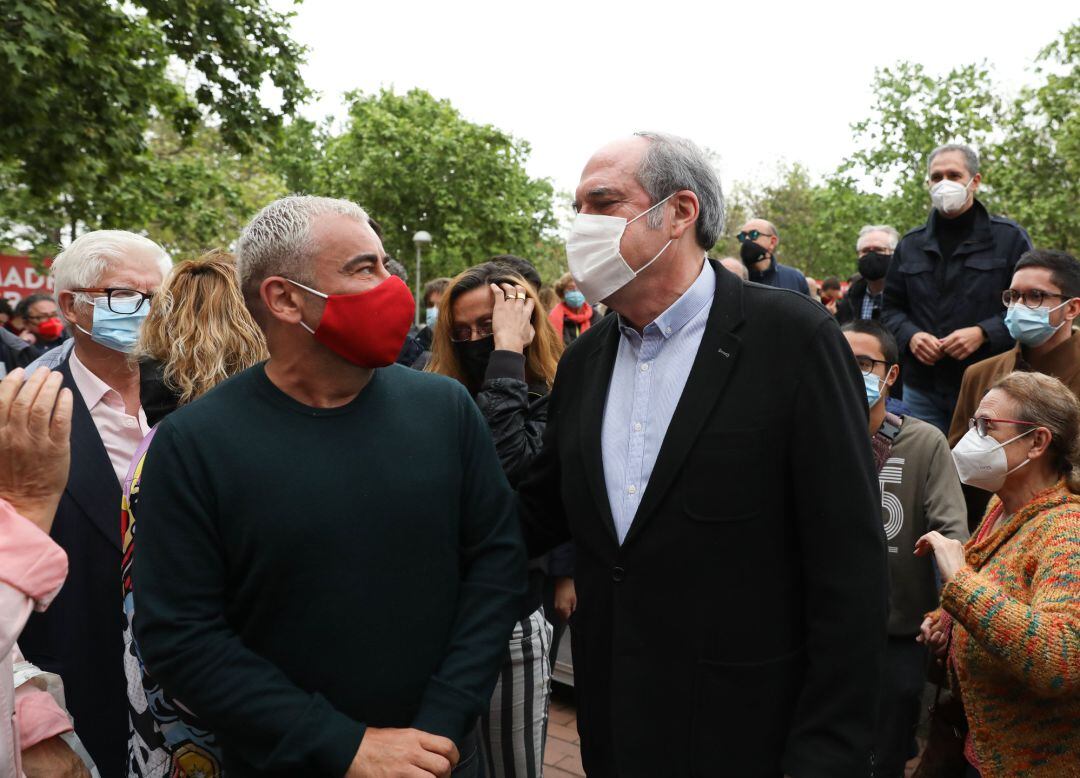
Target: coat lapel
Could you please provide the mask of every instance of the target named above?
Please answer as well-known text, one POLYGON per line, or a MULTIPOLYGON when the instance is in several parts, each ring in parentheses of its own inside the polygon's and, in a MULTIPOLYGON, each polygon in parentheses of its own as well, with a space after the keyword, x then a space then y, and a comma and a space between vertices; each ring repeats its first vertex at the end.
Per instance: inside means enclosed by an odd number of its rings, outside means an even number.
POLYGON ((612 321, 587 358, 590 380, 585 380, 582 394, 581 433, 580 438, 587 482, 602 519, 611 534, 613 540, 618 540, 607 493, 603 466, 601 436, 605 406, 619 344, 620 334, 616 322, 612 321))
POLYGON ((680 471, 682 464, 703 428, 734 369, 742 342, 733 332, 743 319, 742 282, 733 274, 721 271, 715 261, 709 260, 716 274, 716 292, 699 349, 663 441, 641 503, 623 544, 629 542, 640 533, 660 504, 680 471))
POLYGON ((69 478, 65 491, 89 519, 108 539, 117 550, 121 551, 120 522, 121 490, 107 452, 87 407, 75 383, 71 373, 69 361, 65 360, 58 369, 63 375, 63 386, 70 388, 74 396, 71 441, 72 462, 69 478))

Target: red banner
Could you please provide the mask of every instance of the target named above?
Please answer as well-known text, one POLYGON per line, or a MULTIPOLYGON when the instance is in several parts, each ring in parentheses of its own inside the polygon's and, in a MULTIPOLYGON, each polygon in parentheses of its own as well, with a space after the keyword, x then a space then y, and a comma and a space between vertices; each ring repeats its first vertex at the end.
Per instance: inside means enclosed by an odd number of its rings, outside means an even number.
MULTIPOLYGON (((13 306, 25 297, 35 293, 52 293, 53 289, 52 279, 38 270, 28 257, 20 256, 0 255, 0 294, 10 302, 13 306)), ((46 266, 52 263, 50 258, 45 261, 46 266)))

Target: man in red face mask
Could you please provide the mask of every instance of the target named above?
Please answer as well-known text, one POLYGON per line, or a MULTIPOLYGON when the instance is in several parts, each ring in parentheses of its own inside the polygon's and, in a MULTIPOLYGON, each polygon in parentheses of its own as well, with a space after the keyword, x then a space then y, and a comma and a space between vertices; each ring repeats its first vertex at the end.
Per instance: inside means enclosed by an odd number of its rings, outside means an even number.
POLYGON ((459 382, 393 365, 415 312, 407 286, 385 270, 386 254, 364 211, 348 201, 294 195, 271 203, 248 224, 237 243, 237 264, 247 304, 266 334, 271 359, 233 378, 163 421, 149 451, 140 490, 139 549, 134 565, 137 647, 163 688, 198 712, 222 745, 230 776, 325 775, 354 777, 395 774, 472 776, 479 770, 474 728, 490 697, 526 585, 525 556, 512 497, 483 418, 459 382))
POLYGON ((69 336, 63 326, 57 305, 52 296, 45 294, 32 294, 20 301, 16 309, 16 315, 22 317, 27 327, 20 336, 30 344, 35 358, 63 343, 69 336))

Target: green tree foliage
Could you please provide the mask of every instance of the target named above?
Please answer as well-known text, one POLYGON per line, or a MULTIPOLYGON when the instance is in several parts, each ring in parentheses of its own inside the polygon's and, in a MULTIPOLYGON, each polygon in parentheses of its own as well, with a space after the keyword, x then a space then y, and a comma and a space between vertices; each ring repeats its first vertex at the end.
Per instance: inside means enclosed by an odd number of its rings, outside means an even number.
POLYGON ((348 122, 339 134, 303 121, 288 129, 285 143, 292 148, 274 158, 290 189, 346 198, 359 203, 382 225, 386 250, 410 266, 415 252, 411 236, 420 229, 430 232, 435 241, 425 253, 423 278, 454 274, 494 254, 515 253, 527 257, 538 249, 550 254, 547 243, 555 226, 552 206, 553 190, 549 181, 530 178, 525 169, 530 145, 492 126, 469 122, 447 101, 416 88, 402 95, 387 89, 373 95, 351 92, 348 122))
POLYGON ((282 178, 268 169, 264 154, 241 155, 227 145, 216 129, 201 127, 182 139, 167 123, 157 122, 149 135, 148 148, 128 163, 132 173, 110 181, 87 162, 80 169, 85 175, 75 180, 61 197, 37 197, 0 166, 0 234, 7 238, 0 243, 10 250, 30 249, 37 257, 54 252, 63 239, 72 239, 84 230, 120 227, 150 235, 177 259, 193 257, 211 248, 230 246, 249 217, 268 201, 286 192, 282 178))
POLYGON ((0 160, 8 179, 37 197, 84 199, 72 189, 87 186, 86 175, 95 174, 113 180, 138 168, 147 143, 150 124, 155 117, 165 118, 185 137, 207 121, 218 125, 222 141, 243 152, 266 141, 284 114, 290 114, 308 95, 299 71, 304 51, 287 36, 288 14, 275 13, 265 0, 132 0, 120 3, 109 0, 6 0, 0 23, 0 160), (281 98, 280 110, 263 105, 259 92, 268 83, 276 87, 281 98))
POLYGON ((1039 55, 1035 72, 1046 77, 1042 84, 1024 89, 1003 114, 1008 131, 1004 139, 990 147, 986 152, 995 201, 1007 206, 1008 212, 1028 229, 1036 245, 1069 251, 1075 255, 1080 251, 1080 23, 1073 26, 1039 55))

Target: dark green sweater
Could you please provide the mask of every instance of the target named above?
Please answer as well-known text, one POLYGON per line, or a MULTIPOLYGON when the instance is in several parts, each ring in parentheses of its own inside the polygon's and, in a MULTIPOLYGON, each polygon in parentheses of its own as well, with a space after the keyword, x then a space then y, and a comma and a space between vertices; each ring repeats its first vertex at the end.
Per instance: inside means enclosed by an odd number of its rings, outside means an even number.
POLYGON ((356 399, 339 409, 315 409, 297 402, 275 388, 260 365, 237 376, 163 421, 149 450, 141 482, 134 578, 137 642, 149 673, 220 736, 230 775, 344 776, 367 726, 417 728, 459 741, 488 704, 525 587, 525 556, 513 499, 484 420, 464 388, 456 381, 395 366, 380 369, 356 399))

